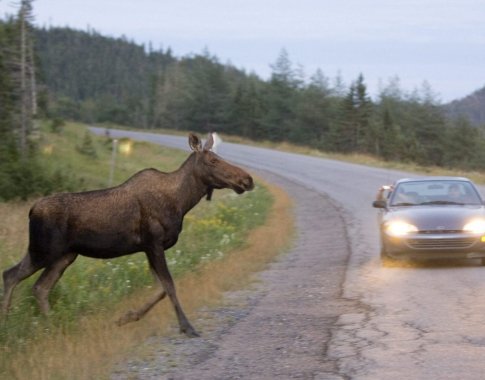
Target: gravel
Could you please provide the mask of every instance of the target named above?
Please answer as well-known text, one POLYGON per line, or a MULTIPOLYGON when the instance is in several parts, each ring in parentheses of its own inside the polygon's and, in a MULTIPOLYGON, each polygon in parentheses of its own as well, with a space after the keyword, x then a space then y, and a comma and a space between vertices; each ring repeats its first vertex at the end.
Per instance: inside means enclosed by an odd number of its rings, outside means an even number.
POLYGON ((130 359, 116 365, 111 376, 111 380, 140 379, 195 379, 199 380, 246 379, 346 379, 339 371, 338 361, 328 356, 327 351, 337 328, 338 316, 360 314, 365 307, 356 300, 345 299, 341 293, 350 252, 347 234, 341 211, 338 206, 325 196, 288 180, 269 173, 263 173, 264 178, 284 188, 294 200, 297 235, 293 247, 257 276, 258 280, 246 289, 227 293, 222 304, 216 307, 201 309, 194 323, 202 337, 190 339, 180 334, 176 325, 168 336, 148 339, 143 345, 134 349, 130 359))

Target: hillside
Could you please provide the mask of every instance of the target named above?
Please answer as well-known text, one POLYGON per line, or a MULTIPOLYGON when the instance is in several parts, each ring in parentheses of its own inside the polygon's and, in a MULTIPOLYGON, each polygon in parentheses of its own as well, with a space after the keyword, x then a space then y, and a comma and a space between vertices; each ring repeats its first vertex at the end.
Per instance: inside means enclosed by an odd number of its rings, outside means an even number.
POLYGON ((444 109, 446 113, 449 117, 454 119, 460 117, 464 117, 469 119, 473 124, 478 125, 485 125, 485 85, 484 87, 461 99, 453 101, 445 105, 444 109))
MULTIPOLYGON (((284 48, 274 62, 270 79, 264 80, 228 64, 223 64, 207 51, 182 57, 173 57, 170 48, 155 50, 150 46, 138 45, 125 38, 109 38, 91 30, 86 32, 65 28, 34 29, 31 44, 35 52, 38 77, 30 83, 38 83, 38 116, 81 121, 91 124, 112 123, 139 128, 188 130, 198 132, 215 131, 257 140, 283 141, 339 153, 363 153, 386 159, 429 165, 475 169, 485 166, 485 140, 478 130, 463 120, 448 120, 441 106, 425 88, 409 94, 394 84, 384 87, 374 99, 368 93, 365 77, 361 74, 347 86, 326 76, 322 70, 318 70, 306 80, 300 67, 295 67, 284 48)), ((14 91, 19 72, 33 72, 11 64, 19 61, 16 52, 18 29, 12 19, 0 23, 0 34, 12 53, 0 55, 0 78, 7 78, 7 87, 0 92, 11 105, 2 108, 6 114, 0 121, 10 140, 14 142, 17 130, 29 132, 30 128, 14 125, 16 120, 25 120, 17 114, 24 108, 14 91)), ((24 91, 24 104, 28 104, 29 91, 24 91)))
POLYGON ((48 90, 49 114, 90 123, 108 122, 152 129, 159 128, 206 132, 210 130, 257 140, 286 141, 318 149, 343 153, 359 152, 373 155, 389 160, 410 161, 425 165, 470 168, 483 167, 484 141, 469 124, 447 120, 442 107, 425 93, 409 96, 403 91, 385 87, 374 101, 368 93, 364 75, 360 74, 346 89, 331 87, 332 80, 319 70, 305 82, 283 49, 272 67, 272 77, 267 81, 229 65, 224 65, 207 51, 199 55, 173 57, 169 49, 156 51, 123 39, 105 37, 93 31, 86 32, 64 28, 36 30, 36 49, 39 59, 43 82, 48 90))

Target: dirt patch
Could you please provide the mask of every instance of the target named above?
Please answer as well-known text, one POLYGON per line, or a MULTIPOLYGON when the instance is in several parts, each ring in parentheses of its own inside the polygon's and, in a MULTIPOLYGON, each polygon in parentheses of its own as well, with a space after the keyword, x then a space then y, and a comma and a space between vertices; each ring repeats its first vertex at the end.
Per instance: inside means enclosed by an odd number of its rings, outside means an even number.
POLYGON ((338 208, 325 196, 284 179, 265 173, 264 177, 285 189, 293 199, 297 234, 293 248, 257 276, 257 280, 244 290, 227 292, 221 305, 200 310, 192 320, 202 334, 201 338, 189 339, 181 336, 175 328, 170 336, 149 339, 132 353, 131 359, 119 364, 111 375, 112 380, 133 379, 243 379, 295 378, 312 379, 341 379, 337 363, 325 355, 339 315, 356 312, 360 307, 358 303, 342 298, 342 290, 347 262, 350 252, 344 223, 338 208))

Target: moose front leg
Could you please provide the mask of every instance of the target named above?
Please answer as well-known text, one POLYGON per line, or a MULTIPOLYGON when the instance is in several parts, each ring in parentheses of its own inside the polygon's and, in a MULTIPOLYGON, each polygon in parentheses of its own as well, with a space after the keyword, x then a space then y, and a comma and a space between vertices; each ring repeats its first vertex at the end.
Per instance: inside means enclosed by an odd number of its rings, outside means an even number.
POLYGON ((165 253, 163 248, 156 247, 155 249, 146 252, 147 257, 151 268, 157 276, 165 291, 168 295, 174 307, 180 327, 180 331, 190 337, 198 337, 199 335, 191 325, 181 307, 177 298, 174 283, 166 262, 165 253))

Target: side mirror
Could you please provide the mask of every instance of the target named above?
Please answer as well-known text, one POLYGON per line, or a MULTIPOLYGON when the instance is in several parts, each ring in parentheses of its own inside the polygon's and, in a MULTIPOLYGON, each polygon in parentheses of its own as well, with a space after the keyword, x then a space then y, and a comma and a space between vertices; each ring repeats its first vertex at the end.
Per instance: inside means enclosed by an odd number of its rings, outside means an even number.
POLYGON ((386 208, 387 206, 387 202, 384 200, 375 200, 377 201, 373 201, 372 206, 375 208, 386 208))

